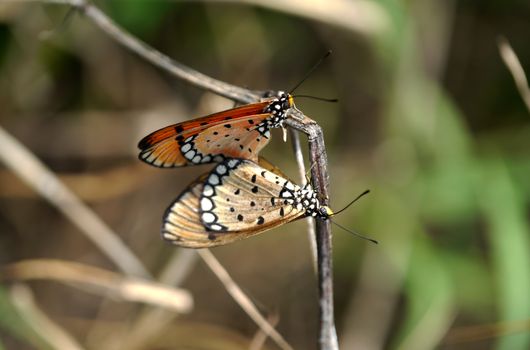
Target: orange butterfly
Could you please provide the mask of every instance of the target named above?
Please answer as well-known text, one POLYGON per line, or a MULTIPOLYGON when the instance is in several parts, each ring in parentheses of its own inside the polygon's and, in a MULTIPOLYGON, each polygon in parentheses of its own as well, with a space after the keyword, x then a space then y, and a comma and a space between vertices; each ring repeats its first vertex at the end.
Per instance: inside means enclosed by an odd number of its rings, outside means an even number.
POLYGON ((315 192, 308 183, 302 188, 287 179, 275 169, 266 169, 250 160, 227 158, 216 166, 211 172, 190 185, 165 212, 162 233, 162 237, 173 244, 184 247, 201 248, 218 246, 255 235, 297 219, 308 216, 326 219, 334 215, 329 207, 321 205, 315 192))
POLYGON ((226 158, 242 158, 257 161, 259 152, 266 146, 270 138, 270 129, 282 127, 288 110, 295 107, 293 98, 290 94, 280 91, 276 96, 264 99, 260 102, 246 105, 213 114, 200 118, 168 126, 154 132, 143 138, 138 145, 140 150, 139 159, 156 167, 167 168, 216 162, 220 162, 226 158))

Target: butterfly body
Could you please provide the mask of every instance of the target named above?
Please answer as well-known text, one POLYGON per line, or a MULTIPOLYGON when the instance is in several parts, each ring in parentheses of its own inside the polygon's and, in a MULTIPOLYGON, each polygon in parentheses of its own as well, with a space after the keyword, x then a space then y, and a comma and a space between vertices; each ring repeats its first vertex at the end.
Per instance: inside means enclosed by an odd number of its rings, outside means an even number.
POLYGON ((273 171, 268 170, 251 161, 243 159, 226 159, 220 163, 205 177, 189 186, 166 211, 162 232, 163 239, 180 246, 198 248, 217 246, 258 234, 286 223, 306 216, 319 217, 325 220, 333 214, 329 208, 320 204, 317 193, 308 185, 301 187, 273 171))
POLYGON ((171 125, 156 131, 143 138, 138 145, 140 149, 139 159, 156 167, 167 168, 218 162, 228 158, 242 158, 257 161, 259 152, 266 146, 270 138, 270 129, 282 127, 289 109, 294 107, 292 95, 279 91, 275 97, 267 98, 260 102, 246 105, 182 123, 171 125))

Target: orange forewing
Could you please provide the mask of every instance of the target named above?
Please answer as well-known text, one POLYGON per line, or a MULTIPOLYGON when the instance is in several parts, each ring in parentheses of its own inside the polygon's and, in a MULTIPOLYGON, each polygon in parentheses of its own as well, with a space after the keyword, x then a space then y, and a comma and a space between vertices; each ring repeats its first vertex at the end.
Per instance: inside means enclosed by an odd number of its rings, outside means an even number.
MULTIPOLYGON (((243 135, 247 132, 255 130, 254 126, 271 115, 262 111, 269 105, 270 99, 265 101, 246 105, 192 120, 168 126, 158 130, 144 137, 138 144, 140 150, 139 159, 158 167, 176 167, 190 164, 189 160, 184 157, 180 148, 183 141, 195 136, 201 138, 195 142, 199 144, 202 153, 214 155, 219 154, 236 157, 256 159, 253 155, 246 154, 249 147, 246 143, 242 150, 235 139, 244 137, 248 139, 250 135, 243 135), (201 133, 208 129, 210 138, 215 137, 214 132, 221 134, 224 125, 230 125, 231 129, 228 137, 221 142, 221 146, 217 146, 220 142, 208 144, 207 139, 201 133), (234 145, 228 152, 222 145, 234 145)), ((269 142, 263 139, 252 144, 250 149, 255 148, 255 154, 269 142)), ((255 140, 260 136, 256 130, 251 139, 255 140)), ((222 137, 227 134, 223 132, 222 137)))

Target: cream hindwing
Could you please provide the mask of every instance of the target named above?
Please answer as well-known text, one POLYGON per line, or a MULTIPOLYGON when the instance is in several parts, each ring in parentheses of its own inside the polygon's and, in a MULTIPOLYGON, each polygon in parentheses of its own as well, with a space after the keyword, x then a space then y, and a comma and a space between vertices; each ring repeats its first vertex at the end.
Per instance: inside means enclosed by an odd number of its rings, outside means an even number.
POLYGON ((252 161, 241 159, 227 159, 215 167, 206 178, 199 203, 199 210, 201 222, 207 230, 215 232, 238 232, 256 230, 260 231, 268 229, 304 216, 309 216, 327 218, 326 211, 322 211, 316 194, 309 185, 301 187, 278 175, 261 167, 252 161))
POLYGON ((260 159, 260 164, 267 165, 267 169, 249 160, 230 158, 221 162, 209 173, 201 177, 186 188, 165 212, 161 236, 167 241, 178 246, 192 248, 201 248, 212 247, 226 244, 249 237, 305 216, 319 217, 325 219, 329 217, 328 208, 320 205, 316 194, 309 185, 301 187, 288 180, 274 167, 260 159))

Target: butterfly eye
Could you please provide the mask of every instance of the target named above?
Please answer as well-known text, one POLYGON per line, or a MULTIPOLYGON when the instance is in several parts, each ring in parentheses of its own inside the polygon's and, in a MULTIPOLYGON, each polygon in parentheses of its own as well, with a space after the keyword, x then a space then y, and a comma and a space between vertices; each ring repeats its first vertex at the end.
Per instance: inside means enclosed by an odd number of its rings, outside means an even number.
POLYGON ((334 215, 334 214, 330 208, 326 206, 321 206, 318 210, 320 216, 324 218, 328 218, 334 215))

